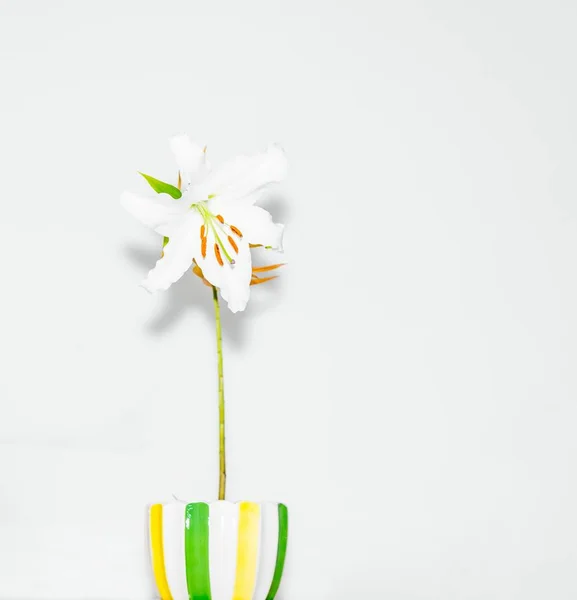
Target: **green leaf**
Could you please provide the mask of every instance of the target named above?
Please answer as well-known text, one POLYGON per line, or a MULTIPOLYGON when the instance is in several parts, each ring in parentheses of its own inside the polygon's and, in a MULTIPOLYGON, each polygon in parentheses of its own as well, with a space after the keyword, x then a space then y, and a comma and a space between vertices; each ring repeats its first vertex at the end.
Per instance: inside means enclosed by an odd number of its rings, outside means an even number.
POLYGON ((139 172, 146 180, 155 192, 160 193, 164 193, 169 194, 172 198, 177 199, 182 198, 182 193, 177 187, 154 178, 141 172, 139 172))
POLYGON ((164 235, 163 242, 163 249, 169 242, 169 238, 165 236, 164 235))

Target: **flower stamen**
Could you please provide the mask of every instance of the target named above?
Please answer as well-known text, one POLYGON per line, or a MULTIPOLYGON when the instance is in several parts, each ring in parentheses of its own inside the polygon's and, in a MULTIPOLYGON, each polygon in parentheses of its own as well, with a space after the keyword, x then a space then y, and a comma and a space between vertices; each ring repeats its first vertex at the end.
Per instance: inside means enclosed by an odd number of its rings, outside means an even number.
MULTIPOLYGON (((220 233, 225 235, 230 239, 226 232, 226 224, 223 215, 213 215, 201 202, 194 206, 198 211, 203 219, 204 223, 201 227, 201 241, 202 239, 201 251, 203 258, 206 258, 207 234, 208 229, 212 230, 215 243, 215 255, 220 265, 224 264, 222 252, 230 265, 234 265, 235 261, 229 253, 219 234, 220 233), (218 221, 219 225, 217 226, 215 221, 218 221)), ((230 245, 238 255, 238 247, 236 243, 230 245)))
POLYGON ((225 265, 224 264, 220 251, 219 245, 215 243, 214 246, 214 250, 217 261, 221 267, 222 266, 225 265))
POLYGON ((229 225, 230 229, 240 238, 244 237, 243 236, 242 232, 239 229, 233 225, 229 225))
POLYGON ((204 224, 200 227, 201 249, 201 254, 203 258, 206 258, 207 240, 206 232, 206 228, 204 224))
POLYGON ((237 255, 239 252, 238 246, 234 240, 231 236, 228 236, 228 240, 230 244, 234 250, 237 255))

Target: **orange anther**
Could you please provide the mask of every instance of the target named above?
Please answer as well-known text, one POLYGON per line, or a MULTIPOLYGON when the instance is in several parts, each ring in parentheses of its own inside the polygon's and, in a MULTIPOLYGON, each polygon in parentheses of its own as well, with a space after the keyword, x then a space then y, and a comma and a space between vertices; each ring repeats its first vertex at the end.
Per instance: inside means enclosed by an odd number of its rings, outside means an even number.
POLYGON ((224 218, 220 214, 216 216, 216 219, 222 224, 224 224, 224 218))
POLYGON ((206 258, 207 246, 207 238, 205 237, 203 237, 201 241, 201 253, 203 258, 206 258))
POLYGON ((238 254, 239 250, 237 245, 233 238, 230 236, 228 236, 228 240, 230 244, 236 253, 238 254))
POLYGON ((224 263, 223 262, 218 244, 215 243, 214 248, 215 255, 218 263, 219 263, 220 266, 223 266, 224 263))
POLYGON ((230 225, 230 228, 238 237, 242 238, 243 236, 241 232, 238 228, 233 225, 230 225))

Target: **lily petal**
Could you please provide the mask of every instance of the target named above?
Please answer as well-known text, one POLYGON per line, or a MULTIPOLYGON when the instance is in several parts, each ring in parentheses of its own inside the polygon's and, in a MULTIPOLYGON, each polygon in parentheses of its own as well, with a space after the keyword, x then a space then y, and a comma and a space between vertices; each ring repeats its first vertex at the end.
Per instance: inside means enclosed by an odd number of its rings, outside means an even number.
POLYGON ((192 183, 201 181, 209 172, 210 166, 206 158, 205 147, 195 143, 185 133, 171 137, 170 142, 170 146, 175 158, 185 188, 192 183))
POLYGON ((281 181, 286 177, 287 169, 287 159, 284 151, 279 145, 270 145, 265 152, 250 156, 240 156, 226 163, 212 172, 205 181, 205 187, 210 190, 213 195, 238 198, 249 195, 270 184, 281 181))
POLYGON ((282 251, 282 242, 284 225, 273 222, 272 217, 265 209, 255 206, 232 208, 228 205, 226 209, 222 211, 223 217, 228 224, 233 225, 242 233, 244 239, 251 244, 256 244, 269 247, 282 251))
POLYGON ((194 212, 190 212, 181 222, 178 227, 172 228, 168 244, 164 247, 163 254, 141 285, 151 293, 165 290, 173 283, 180 279, 185 272, 191 267, 193 258, 199 251, 200 243, 198 231, 202 222, 201 216, 194 212))
POLYGON ((139 195, 129 192, 124 192, 121 196, 121 204, 130 214, 152 229, 157 230, 179 219, 188 210, 185 204, 174 199, 166 194, 158 194, 152 197, 139 195))
POLYGON ((208 239, 206 257, 203 258, 200 254, 195 255, 195 259, 203 274, 204 278, 220 290, 222 297, 227 303, 230 310, 234 313, 244 310, 250 297, 250 284, 252 273, 252 267, 250 250, 247 243, 240 241, 238 245, 238 253, 234 254, 235 263, 231 265, 226 260, 222 266, 217 260, 214 251, 214 238, 209 235, 208 239))

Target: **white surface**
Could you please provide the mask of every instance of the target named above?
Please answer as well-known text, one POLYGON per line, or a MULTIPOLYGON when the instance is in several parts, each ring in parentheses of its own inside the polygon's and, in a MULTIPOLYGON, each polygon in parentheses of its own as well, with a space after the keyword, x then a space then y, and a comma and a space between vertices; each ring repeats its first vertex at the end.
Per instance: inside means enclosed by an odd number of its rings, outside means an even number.
POLYGON ((207 144, 213 162, 279 141, 291 157, 291 178, 268 205, 278 221, 287 222, 286 247, 289 264, 277 285, 257 291, 246 315, 224 316, 230 498, 282 500, 291 509, 291 539, 283 600, 387 598, 398 600, 568 600, 576 597, 577 488, 576 271, 576 4, 570 1, 400 2, 306 0, 225 2, 104 0, 97 2, 2 0, 0 7, 0 158, 2 166, 2 312, 0 318, 0 599, 139 600, 146 598, 144 505, 171 497, 214 499, 216 492, 216 379, 210 292, 189 276, 166 295, 152 299, 136 285, 159 254, 159 241, 120 209, 117 197, 123 189, 145 190, 137 169, 165 179, 175 177, 167 137, 184 129, 207 144))

